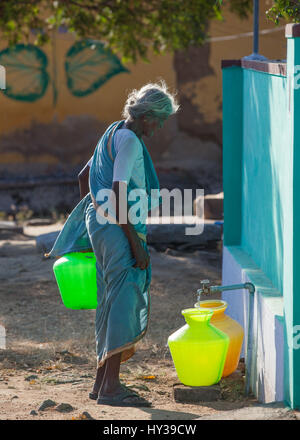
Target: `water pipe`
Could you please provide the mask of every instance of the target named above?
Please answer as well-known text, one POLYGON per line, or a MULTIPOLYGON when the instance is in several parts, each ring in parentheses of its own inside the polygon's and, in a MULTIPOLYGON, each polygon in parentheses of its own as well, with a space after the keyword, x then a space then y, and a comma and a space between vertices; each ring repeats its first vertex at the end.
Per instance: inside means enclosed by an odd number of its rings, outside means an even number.
POLYGON ((259 0, 253 0, 253 52, 251 55, 243 57, 242 59, 246 60, 250 60, 267 61, 267 58, 262 55, 261 56, 258 52, 259 48, 259 0))
POLYGON ((197 290, 198 298, 200 298, 201 294, 208 295, 214 293, 231 290, 248 289, 250 294, 255 292, 255 287, 252 283, 248 282, 247 282, 243 284, 237 284, 226 286, 210 286, 210 281, 208 280, 201 280, 202 288, 197 290))
POLYGON ((252 360, 252 349, 251 332, 253 325, 253 313, 254 299, 255 287, 252 283, 248 282, 241 284, 237 284, 225 286, 210 286, 210 280, 201 280, 202 288, 197 290, 197 302, 200 302, 202 293, 204 295, 209 295, 213 293, 221 292, 230 290, 234 290, 247 289, 249 292, 248 322, 248 328, 246 346, 246 368, 245 377, 246 375, 245 391, 246 397, 249 393, 250 389, 250 371, 252 360))
POLYGON ((259 38, 259 0, 254 0, 254 4, 253 23, 253 52, 254 54, 258 54, 259 38))

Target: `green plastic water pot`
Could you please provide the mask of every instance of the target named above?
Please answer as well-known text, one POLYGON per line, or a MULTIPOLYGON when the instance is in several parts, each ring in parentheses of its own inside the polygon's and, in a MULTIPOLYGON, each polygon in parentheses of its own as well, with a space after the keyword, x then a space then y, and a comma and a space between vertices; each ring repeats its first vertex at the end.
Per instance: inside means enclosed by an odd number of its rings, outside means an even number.
POLYGON ((218 383, 221 379, 229 344, 229 337, 210 323, 213 311, 209 309, 189 308, 181 311, 187 323, 171 335, 168 339, 168 343, 176 371, 179 379, 184 385, 191 386, 209 386, 218 383))
POLYGON ((81 253, 83 252, 74 252, 65 255, 56 261, 53 266, 53 269, 63 303, 67 308, 74 309, 96 309, 97 305, 97 294, 96 271, 96 258, 93 252, 81 253))

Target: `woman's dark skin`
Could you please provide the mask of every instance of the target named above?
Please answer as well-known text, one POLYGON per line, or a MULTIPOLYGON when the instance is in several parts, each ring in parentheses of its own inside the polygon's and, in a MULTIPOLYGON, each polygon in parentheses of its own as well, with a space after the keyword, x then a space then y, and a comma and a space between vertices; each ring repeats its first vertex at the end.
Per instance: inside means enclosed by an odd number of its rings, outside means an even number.
MULTIPOLYGON (((97 369, 96 378, 92 392, 98 394, 98 396, 108 396, 117 394, 121 388, 119 377, 121 358, 121 353, 117 353, 106 360, 104 364, 97 369)), ((118 223, 123 230, 129 242, 133 256, 136 262, 134 267, 145 270, 150 263, 150 258, 143 246, 140 238, 137 234, 133 226, 127 218, 127 223, 118 223)), ((136 120, 127 119, 125 122, 125 127, 132 130, 140 139, 143 135, 152 136, 155 131, 163 126, 163 121, 153 118, 149 118, 143 116, 136 120)), ((90 168, 87 164, 78 175, 80 194, 80 199, 90 192, 89 185, 89 172, 90 168)), ((115 193, 116 199, 116 203, 117 213, 116 211, 117 222, 119 219, 119 214, 118 210, 121 194, 123 194, 121 186, 125 184, 121 182, 113 182, 112 188, 115 193)), ((137 397, 129 397, 124 400, 129 402, 137 397)))

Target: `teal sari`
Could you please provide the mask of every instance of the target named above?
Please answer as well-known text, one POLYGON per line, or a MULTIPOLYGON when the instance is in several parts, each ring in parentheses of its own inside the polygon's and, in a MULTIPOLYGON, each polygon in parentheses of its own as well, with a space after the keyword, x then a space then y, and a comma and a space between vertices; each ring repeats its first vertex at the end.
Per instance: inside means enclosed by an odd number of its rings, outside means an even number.
MULTIPOLYGON (((93 250, 96 257, 97 294, 97 304, 95 326, 97 364, 100 368, 107 359, 117 353, 122 353, 121 358, 122 363, 135 353, 135 345, 146 333, 149 319, 150 301, 151 264, 144 270, 132 267, 135 263, 127 237, 120 226, 115 223, 109 223, 101 224, 97 218, 97 213, 92 198, 94 198, 100 206, 102 202, 97 200, 97 194, 100 189, 112 189, 114 151, 114 135, 116 130, 121 127, 124 121, 119 121, 110 125, 99 141, 94 152, 89 181, 90 191, 78 204, 71 213, 65 223, 51 250, 45 257, 58 257, 70 252, 76 252, 93 250), (107 142, 112 132, 112 158, 108 155, 107 142)), ((150 156, 145 144, 141 141, 143 147, 145 176, 145 188, 141 188, 147 195, 148 208, 155 208, 160 203, 158 179, 150 156)), ((145 238, 147 233, 146 224, 142 222, 133 225, 141 240, 142 245, 148 253, 147 244, 145 238)), ((137 188, 131 178, 128 184, 128 192, 137 188)))

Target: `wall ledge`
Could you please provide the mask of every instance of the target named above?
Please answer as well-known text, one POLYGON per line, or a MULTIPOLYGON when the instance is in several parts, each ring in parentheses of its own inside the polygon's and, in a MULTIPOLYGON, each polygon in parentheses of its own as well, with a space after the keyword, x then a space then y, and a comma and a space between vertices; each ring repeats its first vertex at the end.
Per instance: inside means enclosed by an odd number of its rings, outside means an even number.
POLYGON ((271 74, 276 75, 286 76, 286 63, 281 60, 256 61, 254 60, 241 60, 241 67, 271 74))
POLYGON ((286 76, 287 74, 286 62, 283 60, 269 60, 265 61, 251 60, 247 60, 242 59, 238 60, 222 60, 221 65, 222 69, 235 66, 254 70, 276 75, 282 76, 286 76))
POLYGON ((295 38, 300 37, 300 24, 296 23, 290 23, 285 26, 285 37, 288 38, 295 38))
POLYGON ((244 251, 241 246, 224 246, 231 255, 240 266, 243 277, 246 277, 248 281, 252 282, 255 286, 256 290, 256 294, 260 294, 274 315, 278 319, 283 320, 284 316, 283 294, 276 289, 273 285, 271 281, 262 270, 256 264, 248 253, 244 251))

